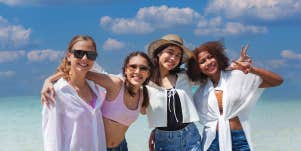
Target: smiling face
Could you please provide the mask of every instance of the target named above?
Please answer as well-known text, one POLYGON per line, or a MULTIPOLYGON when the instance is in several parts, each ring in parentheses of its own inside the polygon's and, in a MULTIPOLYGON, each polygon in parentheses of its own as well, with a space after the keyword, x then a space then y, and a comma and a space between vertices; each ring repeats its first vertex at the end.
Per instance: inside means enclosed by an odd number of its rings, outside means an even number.
POLYGON ((198 66, 202 73, 206 75, 211 78, 215 77, 219 72, 219 66, 217 61, 215 57, 207 51, 203 51, 199 53, 198 54, 197 56, 198 66))
POLYGON ((124 72, 126 76, 126 78, 133 86, 138 87, 142 86, 142 85, 150 75, 150 68, 147 60, 143 57, 139 55, 138 55, 131 57, 128 62, 125 66, 124 72))
POLYGON ((160 67, 169 71, 173 69, 178 66, 181 60, 182 56, 182 49, 179 47, 175 45, 170 45, 161 51, 158 55, 159 59, 159 63, 160 67))
MULTIPOLYGON (((71 64, 71 72, 81 72, 85 73, 89 71, 92 67, 94 63, 94 61, 87 58, 87 54, 86 54, 81 58, 76 57, 74 53, 76 52, 68 52, 67 55, 67 57, 71 64)), ((88 52, 96 52, 95 47, 92 41, 90 40, 80 40, 73 44, 73 45, 71 49, 75 51, 80 50, 88 52)))

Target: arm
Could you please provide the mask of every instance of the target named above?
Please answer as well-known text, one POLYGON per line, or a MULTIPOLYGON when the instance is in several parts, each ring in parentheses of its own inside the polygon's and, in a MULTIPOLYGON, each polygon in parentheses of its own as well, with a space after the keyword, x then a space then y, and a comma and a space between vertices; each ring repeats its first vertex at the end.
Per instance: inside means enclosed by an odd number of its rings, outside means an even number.
POLYGON ((283 81, 282 77, 270 71, 260 68, 252 66, 252 61, 250 57, 245 53, 247 53, 248 45, 247 45, 243 47, 241 51, 240 57, 237 61, 233 61, 233 63, 237 65, 238 66, 236 66, 238 70, 242 70, 245 74, 250 73, 256 74, 257 75, 261 77, 263 81, 262 82, 259 87, 260 88, 265 88, 272 87, 280 85, 283 81))
POLYGON ((261 77, 263 81, 262 82, 259 87, 261 88, 265 88, 272 87, 280 85, 283 81, 283 78, 277 74, 276 74, 272 72, 261 68, 255 67, 251 67, 250 72, 257 75, 261 77))
POLYGON ((41 92, 41 98, 42 104, 46 104, 48 107, 50 102, 54 103, 55 101, 54 96, 55 98, 55 93, 53 85, 53 82, 57 81, 59 78, 63 77, 64 73, 60 72, 57 73, 49 77, 44 81, 43 86, 41 92))
POLYGON ((86 78, 93 81, 99 85, 105 88, 108 92, 112 92, 112 91, 116 90, 117 87, 119 91, 120 85, 122 82, 122 80, 120 78, 112 76, 107 74, 92 72, 89 71, 86 76, 86 78))

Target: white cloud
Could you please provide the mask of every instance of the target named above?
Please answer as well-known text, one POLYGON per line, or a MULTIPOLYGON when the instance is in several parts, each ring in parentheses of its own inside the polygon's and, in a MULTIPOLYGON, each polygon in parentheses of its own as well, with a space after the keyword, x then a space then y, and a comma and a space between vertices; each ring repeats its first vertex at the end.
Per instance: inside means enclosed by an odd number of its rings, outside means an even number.
POLYGON ((108 51, 111 50, 119 50, 125 47, 125 44, 122 42, 115 39, 109 38, 104 42, 103 47, 103 49, 108 51))
POLYGON ((125 19, 121 18, 113 19, 107 16, 105 16, 101 18, 100 24, 103 28, 107 28, 113 32, 113 33, 120 34, 126 34, 130 33, 135 34, 143 34, 152 32, 155 30, 148 23, 141 20, 129 19, 125 19))
POLYGON ((294 59, 301 60, 301 54, 295 53, 294 51, 288 50, 285 50, 281 51, 281 56, 286 59, 294 59))
POLYGON ((169 7, 165 5, 156 7, 155 6, 140 8, 137 13, 135 17, 131 18, 116 18, 114 19, 108 16, 103 16, 100 20, 100 24, 102 28, 108 29, 117 34, 126 34, 130 33, 139 34, 143 34, 150 33, 158 29, 165 29, 176 26, 181 25, 190 25, 194 23, 200 16, 197 12, 190 8, 183 8, 169 7))
POLYGON ((160 28, 167 28, 178 25, 188 25, 192 23, 198 18, 200 17, 199 13, 190 8, 185 8, 169 7, 165 5, 161 5, 163 6, 155 7, 156 6, 140 8, 136 16, 137 20, 142 20, 148 22, 154 26, 160 28))
POLYGON ((223 21, 221 17, 216 17, 209 20, 207 20, 203 17, 201 17, 194 32, 196 36, 197 35, 200 36, 205 35, 222 36, 250 34, 260 34, 265 33, 268 31, 266 27, 261 26, 249 25, 245 25, 241 23, 235 22, 229 22, 223 23, 223 21))
POLYGON ((29 28, 27 29, 25 28, 21 25, 13 25, 8 22, 4 17, 0 16, 0 47, 2 48, 6 48, 11 47, 16 48, 28 44, 31 32, 31 29, 29 28))
POLYGON ((287 62, 283 59, 273 59, 275 60, 271 60, 267 61, 267 65, 268 64, 270 68, 274 69, 283 68, 281 67, 286 67, 287 66, 287 62))
POLYGON ((11 77, 15 76, 16 72, 14 71, 9 71, 11 70, 8 71, 0 72, 0 77, 10 78, 11 77))
MULTIPOLYGON (((0 0, 0 3, 3 3, 10 6, 22 6, 27 5, 31 6, 40 5, 47 5, 47 6, 51 5, 55 5, 70 4, 71 1, 69 0, 0 0)), ((93 5, 98 4, 105 4, 117 2, 124 2, 121 0, 110 0, 108 3, 108 0, 72 0, 72 4, 89 4, 93 5)))
POLYGON ((11 62, 16 60, 25 55, 25 51, 21 50, 19 51, 0 51, 0 63, 2 63, 11 62))
POLYGON ((46 49, 44 50, 33 50, 27 53, 27 57, 29 61, 34 62, 38 62, 47 60, 52 61, 56 61, 60 59, 63 55, 63 51, 55 51, 50 49, 46 49))
POLYGON ((0 3, 4 3, 4 4, 12 6, 19 5, 23 4, 24 2, 24 0, 23 1, 21 0, 0 0, 0 3))
POLYGON ((258 18, 265 20, 274 20, 291 16, 296 15, 300 15, 301 13, 301 4, 300 0, 242 0, 212 0, 206 8, 206 12, 209 13, 223 13, 229 18, 233 18, 245 16, 250 16, 258 18))

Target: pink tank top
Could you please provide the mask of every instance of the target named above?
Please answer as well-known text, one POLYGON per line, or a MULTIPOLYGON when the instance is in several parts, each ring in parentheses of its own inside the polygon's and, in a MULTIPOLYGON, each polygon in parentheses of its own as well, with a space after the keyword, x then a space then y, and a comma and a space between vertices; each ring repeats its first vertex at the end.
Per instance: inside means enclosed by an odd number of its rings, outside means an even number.
POLYGON ((112 120, 122 124, 126 126, 128 126, 134 122, 138 117, 142 100, 141 95, 142 92, 140 91, 139 101, 138 106, 136 110, 132 110, 128 109, 124 103, 124 92, 125 88, 124 87, 124 82, 118 94, 118 95, 114 100, 110 101, 106 100, 103 102, 102 109, 102 114, 104 117, 112 120))
POLYGON ((98 96, 93 95, 93 97, 90 103, 89 103, 93 109, 94 108, 95 108, 97 97, 98 96))

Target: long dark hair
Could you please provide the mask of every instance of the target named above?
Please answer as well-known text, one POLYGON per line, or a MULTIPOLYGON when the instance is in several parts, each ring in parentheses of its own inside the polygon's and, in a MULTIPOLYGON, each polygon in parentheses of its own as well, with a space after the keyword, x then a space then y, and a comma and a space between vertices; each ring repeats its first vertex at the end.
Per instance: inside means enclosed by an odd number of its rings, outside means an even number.
POLYGON ((219 68, 219 70, 225 70, 229 65, 229 59, 226 54, 224 44, 220 41, 210 41, 203 44, 196 48, 195 49, 193 52, 195 57, 188 60, 187 67, 187 74, 192 81, 197 81, 204 82, 207 80, 208 76, 201 72, 199 65, 197 60, 199 53, 206 51, 212 55, 217 61, 219 68))
POLYGON ((140 56, 144 58, 147 62, 149 70, 149 77, 144 81, 142 85, 143 91, 143 100, 142 107, 147 107, 149 104, 149 97, 148 92, 146 86, 150 80, 150 77, 151 79, 153 73, 154 67, 150 59, 146 53, 139 51, 134 51, 128 55, 124 61, 123 68, 122 66, 123 75, 125 78, 125 88, 132 97, 133 95, 134 97, 135 93, 133 90, 134 87, 133 86, 127 79, 127 75, 125 73, 126 68, 131 58, 136 56, 140 56))
POLYGON ((151 79, 152 81, 153 82, 160 86, 161 86, 161 75, 159 67, 160 66, 159 63, 159 57, 158 55, 165 49, 170 46, 176 46, 180 48, 181 48, 182 52, 181 50, 181 56, 179 64, 173 69, 168 72, 171 74, 176 74, 184 70, 180 68, 182 60, 183 60, 183 52, 182 48, 174 44, 172 44, 168 43, 168 44, 163 45, 159 47, 155 50, 154 51, 152 56, 154 56, 151 58, 153 65, 154 63, 154 73, 151 79))

